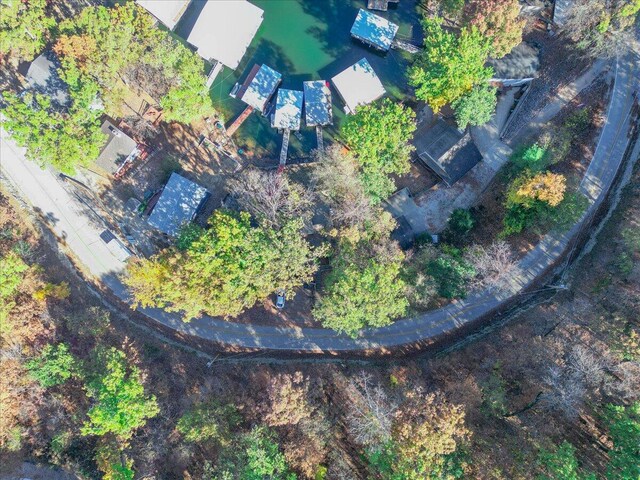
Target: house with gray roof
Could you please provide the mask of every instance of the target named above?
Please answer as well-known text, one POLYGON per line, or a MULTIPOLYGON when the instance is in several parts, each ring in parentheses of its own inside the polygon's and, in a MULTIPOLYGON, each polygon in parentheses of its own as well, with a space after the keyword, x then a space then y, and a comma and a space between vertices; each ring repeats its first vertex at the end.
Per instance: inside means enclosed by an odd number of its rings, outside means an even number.
POLYGON ((60 66, 59 60, 53 51, 45 51, 30 63, 27 67, 26 71, 22 71, 28 83, 29 89, 49 97, 54 105, 60 108, 64 108, 69 106, 71 102, 68 92, 68 86, 60 77, 58 73, 60 66))
POLYGON ((171 175, 149 217, 148 223, 164 233, 172 237, 176 237, 179 233, 182 227, 193 220, 210 195, 205 188, 174 172, 171 175))
POLYGON ((449 186, 453 185, 482 160, 482 156, 472 139, 468 131, 462 132, 447 123, 439 117, 435 122, 426 124, 419 128, 415 133, 413 142, 419 159, 443 181, 449 186))
POLYGON ((137 157, 140 152, 137 142, 116 126, 109 120, 105 120, 101 127, 101 131, 107 136, 107 140, 102 149, 95 163, 100 169, 111 175, 116 175, 127 163, 131 162, 137 157))

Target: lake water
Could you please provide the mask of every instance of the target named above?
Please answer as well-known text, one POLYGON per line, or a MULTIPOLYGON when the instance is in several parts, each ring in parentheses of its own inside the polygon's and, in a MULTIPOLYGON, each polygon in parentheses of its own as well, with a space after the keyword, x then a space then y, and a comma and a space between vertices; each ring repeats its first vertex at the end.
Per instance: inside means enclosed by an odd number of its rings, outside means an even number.
MULTIPOLYGON (((303 81, 321 79, 326 81, 365 56, 380 78, 389 96, 398 98, 409 92, 405 75, 410 59, 410 54, 396 50, 383 54, 365 46, 350 36, 350 30, 359 8, 366 8, 366 0, 251 0, 264 11, 264 20, 237 70, 233 71, 225 67, 212 86, 210 93, 215 106, 223 115, 227 126, 246 106, 239 100, 229 97, 229 93, 236 82, 243 81, 254 64, 266 64, 284 75, 280 87, 301 90, 303 81)), ((234 135, 234 140, 252 156, 277 157, 281 143, 281 135, 269 125, 268 119, 254 112, 234 135)), ((419 15, 414 2, 402 0, 396 8, 392 7, 386 12, 374 12, 401 26, 397 36, 406 40, 420 41, 419 15)), ((302 124, 302 141, 292 135, 289 151, 290 158, 305 156, 316 146, 315 131, 302 124)), ((332 92, 334 103, 334 125, 338 126, 343 117, 342 104, 335 91, 332 92)), ((178 30, 188 28, 189 20, 188 15, 197 16, 190 7, 178 30)), ((336 130, 327 128, 324 134, 331 136, 336 130)))

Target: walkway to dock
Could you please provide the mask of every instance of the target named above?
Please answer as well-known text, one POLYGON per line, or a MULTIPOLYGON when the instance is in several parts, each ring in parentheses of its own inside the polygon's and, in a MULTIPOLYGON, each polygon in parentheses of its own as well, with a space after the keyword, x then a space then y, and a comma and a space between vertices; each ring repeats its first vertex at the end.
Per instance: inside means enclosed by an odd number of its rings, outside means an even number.
POLYGON ((322 152, 324 151, 323 136, 323 131, 321 126, 316 126, 317 147, 318 151, 322 152))
POLYGON ((399 0, 368 0, 368 6, 367 4, 368 9, 372 10, 387 11, 388 9, 388 4, 391 3, 399 3, 399 0))
POLYGON ((290 130, 286 129, 285 129, 283 133, 283 140, 280 154, 280 158, 279 165, 283 167, 286 163, 288 154, 288 149, 290 134, 290 130))

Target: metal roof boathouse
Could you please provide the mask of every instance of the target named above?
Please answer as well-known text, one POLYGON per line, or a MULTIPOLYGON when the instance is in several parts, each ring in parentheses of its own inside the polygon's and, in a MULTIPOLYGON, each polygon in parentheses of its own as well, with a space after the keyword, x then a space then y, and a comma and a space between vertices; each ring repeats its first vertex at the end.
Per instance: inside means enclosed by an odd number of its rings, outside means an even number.
POLYGON ((318 80, 316 81, 306 81, 303 83, 304 95, 305 121, 308 127, 331 125, 333 123, 332 108, 332 101, 331 94, 328 82, 324 80, 318 80))
POLYGON ((399 28, 399 26, 378 15, 374 14, 363 9, 360 9, 351 30, 351 35, 355 38, 370 46, 382 51, 387 52, 390 48, 399 28))
POLYGON ((278 72, 266 65, 255 65, 242 85, 238 89, 234 88, 231 95, 239 99, 248 105, 264 114, 268 103, 274 94, 282 79, 282 75, 278 72))
POLYGON ((165 186, 148 220, 149 224, 168 235, 174 237, 178 235, 181 228, 192 220, 210 195, 205 188, 174 172, 165 186))
POLYGON ((186 10, 191 0, 136 0, 136 3, 145 9, 169 29, 173 30, 186 10))
POLYGON ((382 97, 386 92, 379 78, 365 57, 358 62, 332 78, 333 83, 340 96, 345 104, 345 111, 348 113, 355 113, 356 107, 368 104, 382 97))
POLYGON ((276 106, 271 123, 273 128, 288 130, 300 130, 303 100, 303 92, 299 91, 283 89, 279 89, 278 92, 276 106))
POLYGON ((237 68, 263 20, 263 10, 245 0, 208 0, 199 15, 196 22, 188 36, 187 41, 196 48, 199 55, 205 59, 213 63, 217 61, 234 70, 237 68))

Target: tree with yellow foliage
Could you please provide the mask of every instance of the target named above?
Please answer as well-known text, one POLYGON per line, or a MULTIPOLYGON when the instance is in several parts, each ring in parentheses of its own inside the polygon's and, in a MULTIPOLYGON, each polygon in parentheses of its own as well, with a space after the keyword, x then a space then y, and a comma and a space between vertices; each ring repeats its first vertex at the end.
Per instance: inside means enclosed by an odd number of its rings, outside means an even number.
POLYGON ((550 172, 539 173, 528 179, 523 179, 523 183, 515 184, 511 193, 514 197, 515 203, 519 203, 526 206, 533 201, 542 201, 553 207, 558 206, 563 199, 566 188, 566 179, 563 175, 550 172))

